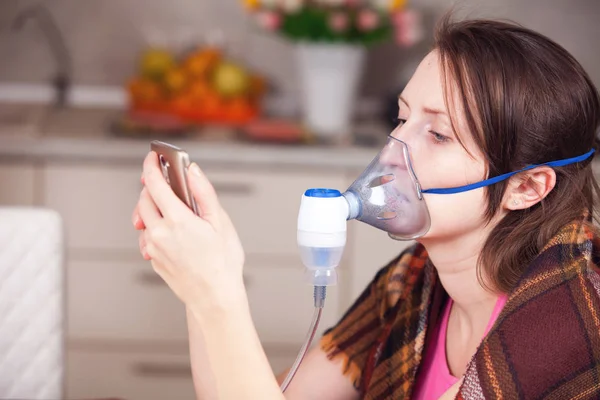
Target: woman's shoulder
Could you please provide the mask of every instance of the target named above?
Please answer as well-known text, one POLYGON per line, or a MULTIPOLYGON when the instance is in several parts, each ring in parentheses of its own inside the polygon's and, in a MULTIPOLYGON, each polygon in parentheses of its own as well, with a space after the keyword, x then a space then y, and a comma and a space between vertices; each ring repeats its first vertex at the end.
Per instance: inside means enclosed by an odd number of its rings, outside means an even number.
MULTIPOLYGON (((583 392, 591 390, 589 398, 597 398, 597 371, 600 366, 600 341, 599 326, 600 307, 599 286, 594 287, 591 281, 580 275, 576 279, 565 281, 548 290, 542 290, 534 285, 527 287, 515 297, 510 298, 497 322, 497 326, 488 336, 477 353, 468 373, 470 383, 477 382, 485 394, 502 393, 504 398, 576 398, 583 392), (489 377, 499 377, 494 384, 489 382, 489 377), (511 374, 498 374, 498 371, 511 371, 511 374)), ((590 277, 598 278, 597 273, 590 270, 590 277)))
POLYGON ((526 273, 509 295, 507 302, 490 333, 485 339, 470 367, 471 382, 478 381, 484 393, 502 392, 504 398, 544 398, 561 393, 563 398, 571 398, 596 384, 596 374, 600 364, 600 285, 598 264, 600 252, 598 237, 592 232, 575 226, 566 228, 550 242, 528 268, 526 273), (511 371, 492 385, 486 380, 491 376, 497 376, 500 370, 511 371))

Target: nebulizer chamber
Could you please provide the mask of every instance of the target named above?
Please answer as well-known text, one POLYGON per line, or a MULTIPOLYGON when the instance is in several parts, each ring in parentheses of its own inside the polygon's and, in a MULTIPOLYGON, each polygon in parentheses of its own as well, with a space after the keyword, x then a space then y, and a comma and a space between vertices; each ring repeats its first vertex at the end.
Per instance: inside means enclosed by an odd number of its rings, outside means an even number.
POLYGON ((324 306, 327 286, 337 285, 337 267, 341 260, 346 242, 347 221, 355 219, 387 232, 390 237, 399 240, 410 240, 421 236, 429 229, 430 223, 429 214, 421 193, 419 184, 412 168, 406 144, 390 136, 387 144, 365 170, 343 194, 336 189, 322 188, 309 189, 302 195, 298 217, 297 241, 301 259, 306 268, 305 275, 307 282, 314 286, 314 302, 315 310, 306 340, 281 387, 285 391, 295 374, 314 337, 324 306))

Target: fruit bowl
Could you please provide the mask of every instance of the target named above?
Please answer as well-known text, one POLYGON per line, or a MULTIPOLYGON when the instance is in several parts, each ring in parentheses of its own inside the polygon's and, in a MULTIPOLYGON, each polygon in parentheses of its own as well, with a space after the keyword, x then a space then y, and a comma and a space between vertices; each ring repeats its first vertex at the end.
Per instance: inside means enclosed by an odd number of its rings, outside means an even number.
POLYGON ((243 125, 261 116, 261 102, 265 89, 265 81, 260 75, 253 73, 242 65, 224 56, 222 51, 215 47, 203 47, 194 50, 178 58, 167 50, 156 48, 146 49, 140 57, 137 74, 127 82, 128 112, 132 115, 155 115, 165 117, 171 116, 179 119, 185 124, 199 125, 214 124, 233 126, 243 125))

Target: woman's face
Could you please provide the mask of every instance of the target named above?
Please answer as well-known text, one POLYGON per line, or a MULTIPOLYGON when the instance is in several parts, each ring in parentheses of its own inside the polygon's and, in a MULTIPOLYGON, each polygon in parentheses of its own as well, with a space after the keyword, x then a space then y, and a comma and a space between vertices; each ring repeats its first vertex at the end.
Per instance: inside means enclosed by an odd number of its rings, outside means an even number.
MULTIPOLYGON (((454 109, 449 109, 445 106, 442 73, 438 53, 434 50, 424 58, 399 98, 399 125, 391 134, 408 145, 413 168, 422 188, 447 188, 465 185, 486 179, 486 167, 482 152, 478 149, 466 124, 462 111, 454 107, 462 102, 453 96, 448 105, 454 109), (449 115, 453 116, 458 132, 454 132, 449 115), (469 152, 459 143, 458 134, 462 142, 469 152)), ((456 194, 423 194, 431 217, 431 227, 427 234, 423 237, 424 241, 434 241, 454 240, 463 235, 480 233, 486 224, 485 213, 487 204, 484 188, 456 194)), ((448 94, 454 96, 454 89, 450 86, 448 94)))

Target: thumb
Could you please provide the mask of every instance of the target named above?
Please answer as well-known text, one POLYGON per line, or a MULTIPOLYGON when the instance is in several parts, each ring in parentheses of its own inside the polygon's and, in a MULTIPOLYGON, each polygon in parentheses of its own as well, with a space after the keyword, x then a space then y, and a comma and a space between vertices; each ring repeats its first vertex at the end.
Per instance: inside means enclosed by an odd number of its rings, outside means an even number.
POLYGON ((199 212, 202 218, 211 222, 216 222, 216 219, 219 214, 220 206, 215 189, 196 163, 192 163, 189 168, 188 183, 193 196, 199 209, 199 212))

